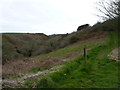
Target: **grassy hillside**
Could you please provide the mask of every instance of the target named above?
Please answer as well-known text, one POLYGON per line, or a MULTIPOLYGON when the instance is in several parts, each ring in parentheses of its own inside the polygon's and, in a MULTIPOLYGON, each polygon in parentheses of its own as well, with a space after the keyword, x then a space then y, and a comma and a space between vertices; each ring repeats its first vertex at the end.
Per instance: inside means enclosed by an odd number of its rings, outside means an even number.
POLYGON ((98 23, 91 27, 89 27, 83 30, 78 31, 68 34, 62 34, 52 35, 48 36, 42 33, 32 33, 34 34, 26 33, 3 33, 2 36, 3 37, 2 41, 3 45, 2 44, 3 52, 3 63, 7 62, 6 61, 19 59, 27 57, 31 57, 47 53, 51 52, 58 49, 63 48, 71 44, 75 43, 79 41, 83 41, 89 39, 89 38, 101 35, 105 32, 104 31, 108 32, 109 31, 117 31, 117 19, 112 19, 114 20, 109 20, 105 22, 101 23, 98 23), (11 53, 8 52, 11 51, 11 53))
POLYGON ((87 45, 87 48, 91 48, 91 50, 88 50, 87 55, 87 60, 85 61, 82 55, 77 56, 76 59, 73 60, 65 63, 63 63, 64 67, 58 71, 53 72, 55 73, 50 74, 40 77, 33 79, 28 79, 24 87, 28 87, 47 88, 118 88, 120 85, 119 79, 120 71, 118 65, 119 67, 119 62, 114 61, 110 59, 109 59, 108 55, 113 49, 118 48, 118 43, 120 42, 118 38, 118 32, 117 20, 108 20, 108 21, 94 25, 93 27, 90 27, 88 31, 81 32, 79 35, 79 33, 75 33, 79 40, 83 41, 88 40, 86 44, 86 42, 81 43, 77 43, 64 48, 45 55, 39 56, 36 58, 43 58, 48 56, 53 57, 65 58, 64 57, 65 55, 74 52, 79 52, 84 49, 84 45, 87 45), (95 37, 98 36, 105 34, 103 33, 108 33, 108 38, 106 39, 102 39, 100 42, 97 38, 96 40, 92 38, 92 40, 89 40, 90 37, 101 38, 103 37, 95 37))
POLYGON ((3 63, 7 63, 5 62, 7 61, 13 60, 20 59, 28 57, 31 57, 47 53, 54 51, 58 49, 63 48, 69 45, 79 41, 83 41, 90 38, 100 34, 101 33, 102 33, 101 31, 97 33, 95 32, 90 32, 91 28, 87 28, 84 32, 74 32, 70 34, 64 34, 52 35, 48 36, 43 34, 39 34, 38 32, 38 34, 16 33, 5 33, 1 36, 3 37, 2 42, 3 46, 2 44, 3 54, 3 63), (11 53, 8 52, 11 51, 11 53))
MULTIPOLYGON (((118 62, 113 61, 108 58, 108 54, 115 48, 118 47, 117 43, 115 42, 118 42, 118 37, 115 35, 118 35, 114 32, 110 32, 109 35, 109 39, 106 39, 106 42, 105 42, 101 44, 95 44, 92 49, 93 50, 88 51, 88 58, 86 62, 85 61, 83 57, 84 56, 79 56, 74 60, 63 64, 65 65, 61 70, 51 74, 41 77, 40 77, 36 79, 31 79, 26 83, 25 87, 32 87, 34 82, 35 86, 35 87, 40 88, 117 88, 119 84, 118 73, 118 62)), ((53 54, 52 53, 48 55, 54 56, 57 56, 58 52, 60 52, 60 51, 61 50, 57 51, 53 54)), ((67 53, 67 47, 66 50, 64 49, 66 52, 62 53, 65 54, 67 53)), ((74 50, 76 51, 74 47, 74 50)), ((58 54, 62 55, 60 53, 58 54)), ((87 45, 89 45, 88 43, 87 45)))
POLYGON ((108 55, 112 50, 117 48, 118 47, 118 43, 120 42, 118 38, 118 32, 117 23, 116 25, 117 20, 116 19, 112 20, 109 20, 105 22, 101 23, 98 23, 91 27, 89 27, 84 30, 71 33, 72 34, 51 35, 41 39, 41 35, 39 36, 35 34, 13 34, 15 35, 10 34, 8 35, 4 34, 3 37, 3 55, 4 60, 15 60, 9 63, 5 63, 5 65, 3 65, 3 75, 6 75, 8 79, 12 77, 18 78, 19 74, 25 75, 23 74, 26 73, 36 73, 40 71, 42 71, 40 73, 45 70, 50 70, 51 67, 58 66, 63 66, 63 67, 57 70, 53 70, 53 73, 47 74, 33 78, 27 79, 26 83, 22 86, 28 88, 32 87, 43 88, 117 88, 120 84, 118 77, 119 75, 119 62, 114 61, 109 58, 108 55), (83 54, 83 50, 86 45, 87 53, 87 60, 84 59, 83 54), (15 73, 11 73, 11 72, 15 66, 16 67, 14 70, 15 73), (17 62, 15 58, 19 58, 20 56, 20 60, 17 62), (23 56, 23 58, 27 57, 26 59, 22 59, 23 56))

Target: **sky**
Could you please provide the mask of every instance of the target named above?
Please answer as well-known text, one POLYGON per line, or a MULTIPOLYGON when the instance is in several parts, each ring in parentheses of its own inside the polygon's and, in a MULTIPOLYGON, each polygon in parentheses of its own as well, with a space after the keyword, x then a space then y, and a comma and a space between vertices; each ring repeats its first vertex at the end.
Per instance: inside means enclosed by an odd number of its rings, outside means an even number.
POLYGON ((95 7, 95 2, 96 4, 97 0, 0 0, 0 32, 15 32, 34 33, 44 33, 48 35, 55 34, 62 34, 69 33, 73 32, 77 30, 78 26, 85 24, 88 24, 93 25, 98 22, 99 18, 95 15, 97 11, 95 7))

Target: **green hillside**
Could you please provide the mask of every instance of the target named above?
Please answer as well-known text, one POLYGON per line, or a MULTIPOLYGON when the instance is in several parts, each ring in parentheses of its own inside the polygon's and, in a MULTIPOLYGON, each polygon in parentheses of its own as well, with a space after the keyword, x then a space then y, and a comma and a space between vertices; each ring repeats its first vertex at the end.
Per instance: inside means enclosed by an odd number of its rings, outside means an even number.
MULTIPOLYGON (((31 79, 26 83, 25 87, 32 87, 33 83, 36 83, 36 87, 39 88, 117 88, 119 84, 118 74, 119 76, 118 62, 113 61, 108 58, 108 55, 113 49, 118 47, 117 43, 115 42, 118 42, 118 38, 116 33, 114 32, 110 32, 109 35, 109 39, 105 39, 107 40, 103 43, 99 43, 99 44, 96 42, 98 41, 84 44, 87 44, 89 48, 90 43, 93 47, 92 49, 88 51, 88 57, 86 61, 84 59, 82 55, 79 56, 75 59, 69 62, 64 63, 65 66, 59 71, 56 72, 51 74, 40 77, 36 79, 31 79)), ((69 52, 77 51, 82 50, 79 47, 73 48, 67 47, 67 48, 62 49, 49 54, 47 55, 52 56, 59 56, 60 54, 60 57, 68 53, 69 52), (64 49, 64 53, 61 54, 61 53, 64 49), (68 48, 70 49, 70 51, 66 51, 68 50, 68 48)))
MULTIPOLYGON (((41 72, 46 70, 50 71, 51 69, 49 68, 56 66, 63 66, 59 69, 51 71, 54 73, 47 73, 41 76, 39 76, 35 78, 30 78, 26 80, 25 84, 19 86, 17 87, 28 88, 117 88, 120 86, 119 77, 120 73, 119 64, 117 61, 110 59, 108 55, 115 49, 119 47, 118 44, 120 42, 118 38, 119 33, 118 32, 117 19, 113 19, 115 20, 109 20, 105 22, 101 23, 98 23, 91 27, 86 28, 84 31, 80 31, 74 32, 70 34, 57 35, 49 36, 48 37, 44 43, 39 44, 33 48, 37 48, 35 51, 39 48, 40 52, 41 47, 44 48, 48 47, 50 51, 42 54, 38 54, 33 57, 32 55, 32 59, 29 59, 30 57, 23 63, 22 64, 26 63, 27 61, 27 65, 25 64, 26 69, 25 73, 34 73, 41 72), (87 59, 85 60, 83 53, 84 51, 84 47, 86 47, 87 53, 87 59), (46 47, 38 46, 42 44, 42 45, 46 47), (35 64, 32 62, 36 62, 35 64), (28 67, 28 72, 27 70, 28 67)), ((2 74, 10 77, 8 78, 13 78, 22 77, 21 75, 20 77, 18 72, 15 76, 15 74, 11 74, 13 76, 9 76, 10 75, 11 71, 8 75, 5 72, 2 74)), ((22 72, 23 68, 19 69, 19 61, 17 65, 17 63, 16 62, 16 67, 17 67, 18 64, 18 70, 17 68, 15 68, 16 72, 20 70, 22 72)), ((14 65, 14 62, 13 64, 9 64, 9 67, 11 70, 10 65, 14 65)), ((24 47, 25 50, 28 47, 24 47)), ((7 64, 3 65, 5 66, 6 65, 7 67, 7 64)), ((36 41, 39 42, 39 41, 40 40, 36 41)), ((10 49, 13 50, 15 49, 10 49)))
MULTIPOLYGON (((118 35, 118 31, 117 33, 118 28, 116 24, 116 23, 111 24, 114 26, 110 27, 109 26, 113 21, 111 20, 109 21, 107 21, 101 24, 96 25, 92 27, 92 30, 94 30, 94 33, 95 34, 92 33, 93 31, 91 31, 87 35, 93 34, 94 36, 93 37, 97 36, 97 33, 99 33, 99 35, 103 34, 107 32, 108 33, 108 37, 106 34, 106 38, 104 37, 98 40, 99 39, 94 40, 96 39, 88 40, 87 42, 77 43, 74 44, 64 48, 45 55, 39 56, 36 58, 43 58, 48 56, 52 57, 56 57, 63 58, 68 54, 74 52, 81 52, 86 44, 87 48, 91 48, 91 50, 88 50, 87 55, 87 60, 84 59, 83 54, 82 55, 78 55, 76 58, 71 61, 63 63, 64 67, 58 71, 53 72, 55 73, 50 74, 40 77, 33 79, 28 79, 24 87, 28 87, 45 88, 118 88, 120 85, 119 79, 120 71, 119 66, 119 62, 114 61, 109 58, 108 56, 113 49, 118 48, 118 41, 119 43, 118 35)), ((116 22, 115 20, 114 22, 116 22)), ((86 33, 88 33, 87 31, 86 33)), ((85 35, 84 33, 83 35, 85 35)), ((87 36, 89 37, 91 36, 87 36)), ((85 36, 84 38, 86 38, 85 36)))

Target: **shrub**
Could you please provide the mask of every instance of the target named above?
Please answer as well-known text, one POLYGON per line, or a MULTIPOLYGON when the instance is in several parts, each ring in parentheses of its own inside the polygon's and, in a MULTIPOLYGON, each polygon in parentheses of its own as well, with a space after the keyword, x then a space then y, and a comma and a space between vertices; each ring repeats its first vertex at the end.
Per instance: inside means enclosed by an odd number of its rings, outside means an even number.
POLYGON ((16 52, 16 51, 13 45, 8 42, 3 42, 2 45, 2 62, 3 64, 7 62, 9 60, 21 58, 24 56, 20 54, 16 52))
POLYGON ((38 43, 33 41, 32 41, 28 43, 23 45, 21 48, 18 48, 19 53, 23 54, 25 57, 29 57, 33 56, 33 52, 37 50, 38 50, 38 43))
POLYGON ((70 37, 69 42, 71 44, 76 42, 80 39, 77 38, 79 37, 74 36, 70 37))
POLYGON ((36 56, 42 54, 49 53, 51 51, 48 47, 44 46, 40 46, 39 48, 38 46, 38 49, 33 51, 32 54, 32 56, 36 56))
POLYGON ((61 41, 61 42, 59 46, 60 48, 64 48, 65 46, 69 45, 69 41, 68 40, 65 40, 61 41))
POLYGON ((52 50, 60 48, 59 47, 59 40, 57 38, 54 38, 50 39, 50 40, 46 42, 49 49, 52 50))

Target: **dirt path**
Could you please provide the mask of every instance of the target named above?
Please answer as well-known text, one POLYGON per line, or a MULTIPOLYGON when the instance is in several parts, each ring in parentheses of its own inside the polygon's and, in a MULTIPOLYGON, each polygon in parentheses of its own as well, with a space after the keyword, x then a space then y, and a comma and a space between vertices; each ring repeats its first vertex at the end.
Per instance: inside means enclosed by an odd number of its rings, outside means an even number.
POLYGON ((55 72, 60 70, 61 67, 64 67, 62 65, 60 66, 55 66, 48 70, 42 71, 35 73, 31 74, 27 74, 20 78, 12 79, 5 79, 1 82, 3 82, 3 89, 4 87, 8 87, 15 88, 17 86, 24 84, 25 80, 30 78, 34 78, 39 76, 43 76, 43 75, 55 72))

